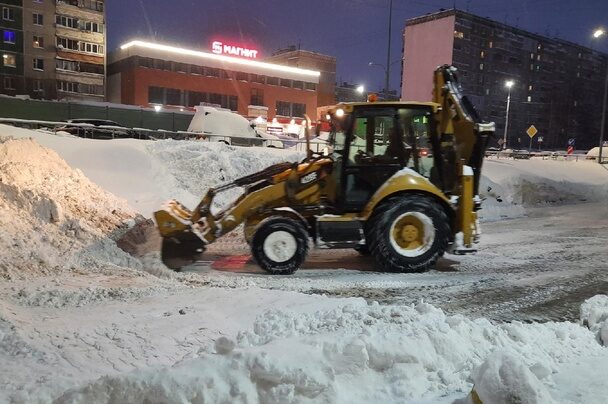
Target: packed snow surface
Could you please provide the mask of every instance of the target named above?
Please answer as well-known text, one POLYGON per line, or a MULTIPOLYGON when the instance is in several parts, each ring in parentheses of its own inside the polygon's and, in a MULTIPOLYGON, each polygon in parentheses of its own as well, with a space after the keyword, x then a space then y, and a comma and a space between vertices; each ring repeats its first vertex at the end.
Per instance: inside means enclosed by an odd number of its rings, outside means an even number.
MULTIPOLYGON (((493 323, 483 318, 472 319, 461 315, 449 315, 424 301, 411 305, 381 305, 358 298, 343 299, 258 288, 252 280, 234 277, 220 281, 194 274, 176 275, 159 266, 155 255, 137 259, 120 250, 114 241, 120 233, 150 214, 165 199, 176 197, 191 207, 208 188, 285 160, 294 161, 302 157, 292 152, 232 147, 215 143, 163 141, 96 141, 0 126, 0 364, 0 402, 108 402, 261 402, 268 403, 313 402, 466 402, 475 394, 485 403, 605 402, 608 392, 605 375, 608 371, 608 296, 596 296, 581 305, 581 322, 493 323)), ((606 197, 606 171, 588 162, 490 161, 486 163, 481 197, 486 198, 486 220, 522 215, 533 205, 599 200, 606 197)), ((236 195, 229 194, 217 202, 224 203, 236 195)))
MULTIPOLYGON (((592 333, 575 323, 524 324, 518 323, 495 325, 483 319, 471 320, 461 316, 446 316, 441 310, 424 303, 413 306, 385 306, 358 303, 309 314, 296 314, 281 310, 270 310, 257 318, 252 328, 233 336, 218 338, 213 346, 203 346, 194 357, 183 360, 170 367, 138 371, 125 375, 106 377, 65 393, 56 401, 75 403, 104 402, 243 402, 285 403, 306 402, 322 403, 383 402, 437 402, 456 395, 467 397, 474 381, 477 394, 486 403, 526 402, 531 403, 565 402, 558 393, 553 378, 565 365, 580 363, 582 354, 589 363, 602 363, 608 369, 608 351, 597 343, 592 333)), ((602 380, 604 375, 586 375, 593 380, 602 380)), ((608 394, 608 385, 604 387, 598 394, 608 394)), ((571 386, 584 393, 585 386, 571 386)))

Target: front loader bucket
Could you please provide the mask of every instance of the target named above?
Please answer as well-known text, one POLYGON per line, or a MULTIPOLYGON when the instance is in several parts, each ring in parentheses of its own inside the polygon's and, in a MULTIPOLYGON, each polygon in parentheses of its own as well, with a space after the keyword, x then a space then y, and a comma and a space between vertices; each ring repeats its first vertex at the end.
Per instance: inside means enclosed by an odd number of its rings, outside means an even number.
POLYGON ((185 232, 178 235, 163 238, 161 250, 161 258, 163 263, 169 268, 176 271, 195 262, 200 259, 205 250, 205 246, 201 239, 191 232, 185 232))

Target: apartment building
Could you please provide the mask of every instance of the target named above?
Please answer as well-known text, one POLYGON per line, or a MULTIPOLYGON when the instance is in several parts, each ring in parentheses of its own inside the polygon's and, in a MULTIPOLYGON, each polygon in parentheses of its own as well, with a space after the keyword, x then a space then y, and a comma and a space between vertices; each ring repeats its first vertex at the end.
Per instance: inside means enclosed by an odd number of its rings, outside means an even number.
POLYGON ((404 61, 402 81, 402 98, 408 100, 430 100, 433 83, 432 73, 437 65, 451 64, 457 67, 464 92, 469 95, 482 117, 497 124, 497 136, 493 144, 504 135, 508 90, 505 86, 506 81, 512 81, 507 142, 508 147, 519 148, 529 147, 531 142, 525 130, 532 124, 540 131, 531 143, 534 148, 566 149, 569 139, 575 138, 578 149, 593 147, 599 138, 603 89, 608 56, 591 48, 560 39, 543 36, 459 10, 446 10, 407 20, 404 32, 404 61), (544 144, 537 144, 540 138, 544 144))
POLYGON ((11 71, 5 64, 0 71, 5 85, 1 88, 0 93, 11 95, 25 95, 39 99, 54 99, 76 101, 105 101, 106 22, 104 4, 104 0, 0 0, 0 7, 15 10, 6 12, 6 17, 14 16, 13 20, 5 19, 4 10, 0 26, 4 40, 13 36, 10 32, 14 30, 15 43, 2 43, 2 52, 9 52, 9 61, 13 59, 10 53, 15 52, 15 67, 11 71), (14 4, 3 5, 3 2, 14 4))

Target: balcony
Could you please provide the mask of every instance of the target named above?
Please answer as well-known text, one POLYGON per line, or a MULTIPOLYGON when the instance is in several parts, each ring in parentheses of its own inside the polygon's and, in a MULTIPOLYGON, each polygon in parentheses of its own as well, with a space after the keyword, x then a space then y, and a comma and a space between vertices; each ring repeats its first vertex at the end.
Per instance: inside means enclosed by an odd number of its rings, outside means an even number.
POLYGON ((89 19, 95 21, 104 21, 104 1, 88 0, 56 0, 56 12, 59 14, 89 19), (101 6, 95 5, 96 4, 101 4, 101 6))

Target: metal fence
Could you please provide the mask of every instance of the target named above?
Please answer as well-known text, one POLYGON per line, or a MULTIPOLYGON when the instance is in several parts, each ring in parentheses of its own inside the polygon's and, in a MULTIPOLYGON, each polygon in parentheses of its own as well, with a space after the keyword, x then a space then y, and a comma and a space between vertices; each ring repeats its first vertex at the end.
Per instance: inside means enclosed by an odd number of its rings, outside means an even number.
MULTIPOLYGON (((230 136, 183 131, 155 130, 143 128, 129 128, 118 126, 95 126, 90 124, 35 120, 22 119, 0 118, 0 123, 30 129, 44 129, 51 133, 56 134, 65 131, 78 137, 94 139, 123 139, 128 138, 154 140, 163 140, 168 139, 219 142, 234 146, 252 147, 253 146, 275 148, 280 148, 302 152, 306 151, 306 140, 290 140, 286 141, 259 137, 252 137, 230 136)), ((311 149, 316 152, 322 152, 326 145, 323 141, 311 141, 311 149)))
POLYGON ((97 102, 75 103, 71 102, 49 101, 26 99, 22 99, 14 97, 0 96, 0 117, 10 119, 49 121, 64 121, 72 119, 98 119, 114 121, 126 127, 135 127, 155 130, 159 129, 173 131, 186 131, 193 116, 193 112, 183 111, 166 112, 133 106, 123 106, 116 104, 97 102))
MULTIPOLYGON (((486 158, 499 159, 527 160, 532 158, 546 160, 571 161, 579 161, 590 160, 597 161, 597 157, 589 157, 585 154, 568 154, 564 152, 553 152, 549 151, 531 152, 523 150, 515 150, 513 151, 487 151, 485 155, 486 158)), ((608 157, 602 156, 602 164, 608 163, 608 157)))

